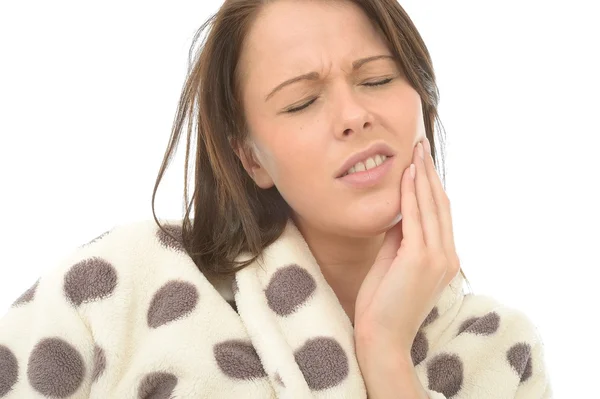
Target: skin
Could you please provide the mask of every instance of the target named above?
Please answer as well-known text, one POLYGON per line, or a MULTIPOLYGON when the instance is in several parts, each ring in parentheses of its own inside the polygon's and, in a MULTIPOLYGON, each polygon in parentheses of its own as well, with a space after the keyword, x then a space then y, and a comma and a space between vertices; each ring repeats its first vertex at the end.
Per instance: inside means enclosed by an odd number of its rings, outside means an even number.
POLYGON ((362 281, 370 268, 381 245, 384 232, 397 223, 400 215, 400 181, 403 171, 410 165, 412 149, 425 135, 420 97, 404 76, 399 63, 383 59, 364 64, 359 70, 352 72, 352 62, 366 57, 392 54, 381 36, 358 7, 347 2, 331 2, 280 0, 264 7, 247 36, 240 59, 240 79, 243 96, 243 107, 249 128, 249 150, 241 155, 245 168, 260 188, 275 186, 294 211, 294 219, 322 269, 325 277, 336 293, 348 316, 353 320, 355 300, 362 281), (378 141, 387 143, 395 153, 393 167, 381 184, 368 190, 351 189, 334 178, 335 173, 351 155, 378 141), (265 97, 283 81, 312 71, 319 72, 320 81, 303 81, 285 87, 265 101, 265 97), (316 98, 315 102, 297 113, 284 113, 288 109, 304 105, 316 98), (382 86, 366 86, 387 79, 394 79, 382 86))
POLYGON ((281 0, 264 6, 247 35, 241 54, 239 74, 243 106, 249 129, 247 147, 235 149, 247 172, 261 189, 275 186, 293 210, 293 218, 348 316, 354 322, 357 357, 371 398, 396 397, 398 391, 411 398, 428 397, 415 374, 410 355, 410 349, 418 328, 437 301, 443 289, 459 270, 452 234, 449 204, 427 148, 420 97, 404 76, 399 62, 384 58, 365 63, 354 71, 351 63, 367 57, 392 54, 382 36, 358 7, 348 2, 330 2, 281 0), (336 172, 348 157, 376 142, 384 142, 394 151, 392 167, 376 186, 360 189, 350 187, 336 178, 336 172), (315 80, 302 80, 269 94, 284 81, 314 71, 320 76, 315 80), (414 161, 417 178, 413 179, 407 169, 414 161), (426 144, 422 158, 417 153, 420 141, 426 144), (297 113, 285 113, 291 109, 309 104, 297 113), (367 86, 388 79, 387 84, 367 86))

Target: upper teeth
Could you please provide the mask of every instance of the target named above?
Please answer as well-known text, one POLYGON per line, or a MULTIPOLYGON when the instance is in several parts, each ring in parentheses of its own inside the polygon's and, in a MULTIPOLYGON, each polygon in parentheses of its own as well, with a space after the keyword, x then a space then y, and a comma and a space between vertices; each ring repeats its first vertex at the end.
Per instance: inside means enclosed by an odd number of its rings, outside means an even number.
POLYGON ((357 172, 368 170, 380 165, 388 158, 387 156, 378 154, 365 160, 364 162, 358 162, 347 171, 343 176, 357 172))

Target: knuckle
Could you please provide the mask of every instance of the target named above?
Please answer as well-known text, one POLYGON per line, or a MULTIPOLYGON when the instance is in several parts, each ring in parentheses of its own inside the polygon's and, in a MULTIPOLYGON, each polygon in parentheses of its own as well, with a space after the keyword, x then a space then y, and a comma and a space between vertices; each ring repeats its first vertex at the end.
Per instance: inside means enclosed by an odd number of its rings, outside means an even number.
POLYGON ((447 268, 447 263, 444 254, 427 254, 427 253, 423 255, 423 264, 430 270, 437 273, 443 271, 447 268))
POLYGON ((448 272, 449 272, 453 275, 455 275, 460 269, 460 261, 457 255, 453 253, 453 255, 449 257, 448 268, 448 272))
POLYGON ((457 254, 455 253, 454 253, 452 258, 452 262, 455 268, 459 269, 460 267, 460 260, 457 254))
POLYGON ((422 220, 421 219, 421 213, 419 209, 418 208, 416 209, 415 210, 413 214, 414 219, 418 221, 422 220))
POLYGON ((432 210, 433 208, 433 213, 434 211, 437 215, 438 209, 437 211, 438 205, 438 204, 434 197, 432 197, 434 196, 430 197, 430 205, 432 210))
POLYGON ((450 205, 450 200, 446 193, 444 192, 441 196, 440 202, 442 206, 449 208, 450 208, 451 204, 450 205))
POLYGON ((433 263, 434 266, 436 270, 447 270, 448 266, 449 266, 448 263, 447 258, 443 255, 437 255, 433 263))

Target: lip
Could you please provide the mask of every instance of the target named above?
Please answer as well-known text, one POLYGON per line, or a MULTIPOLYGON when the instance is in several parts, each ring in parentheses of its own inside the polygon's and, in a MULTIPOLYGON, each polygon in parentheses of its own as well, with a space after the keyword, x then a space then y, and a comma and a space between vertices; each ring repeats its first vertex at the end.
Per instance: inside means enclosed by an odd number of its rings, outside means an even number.
POLYGON ((395 157, 389 157, 381 164, 369 170, 357 172, 339 178, 336 180, 353 189, 368 189, 379 185, 383 182, 385 177, 390 171, 395 160, 395 157))
POLYGON ((364 150, 354 154, 347 159, 339 169, 335 172, 335 178, 340 178, 354 165, 359 162, 364 161, 370 157, 374 156, 378 154, 384 155, 388 157, 392 157, 395 155, 393 150, 387 144, 383 143, 376 143, 371 145, 364 150))

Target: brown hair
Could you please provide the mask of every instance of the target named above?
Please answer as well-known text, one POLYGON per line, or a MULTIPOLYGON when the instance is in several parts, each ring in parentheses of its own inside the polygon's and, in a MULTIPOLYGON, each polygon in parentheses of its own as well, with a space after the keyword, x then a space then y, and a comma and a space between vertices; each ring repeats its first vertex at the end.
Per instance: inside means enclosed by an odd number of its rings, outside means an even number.
MULTIPOLYGON (((190 51, 189 69, 180 99, 169 143, 153 190, 152 207, 154 218, 159 227, 168 234, 156 217, 154 206, 157 189, 176 149, 187 120, 187 137, 184 178, 185 214, 182 225, 183 246, 203 273, 214 276, 231 274, 246 266, 260 255, 264 248, 280 236, 291 214, 288 206, 275 187, 266 190, 258 188, 245 171, 232 145, 244 143, 247 132, 239 88, 238 63, 244 40, 259 11, 270 0, 225 0, 221 8, 196 31, 190 51), (192 147, 195 153, 193 197, 188 201, 188 172, 192 147), (210 27, 198 53, 192 58, 193 48, 202 33, 210 27), (235 262, 236 257, 242 252, 250 253, 252 257, 244 262, 235 262), (193 211, 193 223, 189 217, 193 211)), ((429 52, 414 24, 396 0, 349 0, 361 7, 387 41, 391 51, 400 61, 408 80, 421 97, 426 135, 432 146, 432 155, 445 187, 445 163, 439 161, 438 152, 443 159, 443 143, 434 138, 434 126, 436 122, 441 126, 437 111, 439 94, 429 52)))

